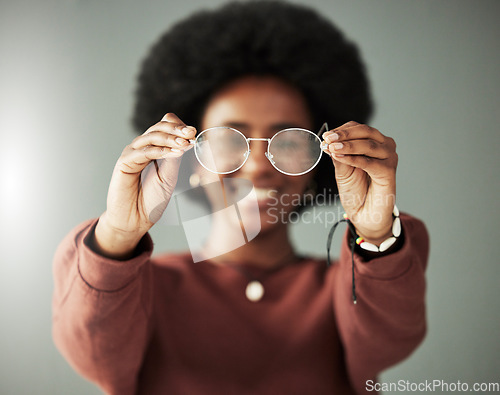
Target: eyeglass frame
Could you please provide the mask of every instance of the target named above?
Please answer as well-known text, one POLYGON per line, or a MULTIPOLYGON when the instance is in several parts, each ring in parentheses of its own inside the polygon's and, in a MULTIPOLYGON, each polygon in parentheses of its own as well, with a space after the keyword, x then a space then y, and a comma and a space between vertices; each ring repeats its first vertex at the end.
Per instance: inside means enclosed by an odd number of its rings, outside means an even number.
POLYGON ((215 174, 219 174, 221 175, 234 173, 243 167, 249 158, 251 151, 249 141, 268 141, 267 150, 264 154, 274 168, 283 174, 291 176, 299 176, 307 173, 314 169, 321 159, 324 147, 320 138, 325 131, 328 131, 328 124, 325 122, 317 133, 315 133, 307 129, 294 127, 284 129, 277 132, 270 138, 257 138, 247 137, 240 131, 234 128, 226 126, 217 126, 205 129, 198 134, 195 139, 191 139, 189 140, 194 146, 195 155, 199 163, 207 170, 215 174), (235 169, 227 172, 217 172, 210 169, 201 162, 196 149, 196 144, 200 136, 206 132, 211 130, 223 128, 237 132, 242 136, 246 143, 247 149, 243 163, 235 169), (289 173, 282 170, 277 167, 273 159, 273 155, 269 151, 272 140, 278 135, 284 132, 290 131, 293 130, 297 130, 310 133, 318 139, 320 144, 321 152, 316 161, 308 170, 300 173, 289 173))

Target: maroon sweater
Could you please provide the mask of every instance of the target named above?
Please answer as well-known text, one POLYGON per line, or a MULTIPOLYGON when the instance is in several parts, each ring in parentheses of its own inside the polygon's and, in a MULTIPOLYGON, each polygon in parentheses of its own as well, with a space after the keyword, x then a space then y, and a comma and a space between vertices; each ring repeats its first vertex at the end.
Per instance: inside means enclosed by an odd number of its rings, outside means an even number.
POLYGON ((54 263, 55 287, 53 306, 53 334, 56 345, 72 366, 81 374, 111 394, 338 394, 365 393, 366 380, 374 380, 381 371, 407 357, 423 339, 426 330, 424 273, 428 255, 428 235, 422 222, 407 215, 401 215, 405 241, 397 252, 366 261, 355 254, 357 306, 351 300, 351 258, 345 237, 339 260, 328 269, 324 261, 305 259, 265 275, 253 269, 252 275, 263 280, 265 295, 259 302, 247 301, 244 290, 249 279, 231 266, 219 266, 208 261, 193 263, 189 254, 165 255, 150 259, 153 246, 148 234, 139 244, 136 256, 128 261, 117 261, 105 258, 92 251, 87 244, 89 232, 93 232, 96 220, 89 221, 76 228, 66 237, 57 250, 54 263))

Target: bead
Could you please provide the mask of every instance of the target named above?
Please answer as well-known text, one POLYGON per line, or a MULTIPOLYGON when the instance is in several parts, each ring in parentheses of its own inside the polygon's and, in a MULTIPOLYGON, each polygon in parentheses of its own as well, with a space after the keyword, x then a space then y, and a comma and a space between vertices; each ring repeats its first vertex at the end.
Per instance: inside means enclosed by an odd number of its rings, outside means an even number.
POLYGON ((397 240, 396 237, 391 237, 389 238, 380 244, 379 251, 382 252, 383 252, 389 249, 396 241, 397 240))
POLYGON ((365 250, 375 252, 379 252, 379 248, 375 245, 371 243, 367 242, 362 242, 359 246, 365 250))
POLYGON ((249 282, 245 290, 245 294, 248 300, 254 302, 261 300, 264 294, 264 288, 262 284, 258 281, 254 280, 254 281, 249 282))
MULTIPOLYGON (((355 241, 359 246, 365 250, 373 252, 384 252, 388 250, 392 245, 394 245, 397 239, 401 234, 402 229, 401 222, 399 217, 400 213, 396 205, 394 205, 393 214, 394 218, 392 228, 392 236, 385 240, 378 246, 371 243, 365 241, 362 237, 358 236, 355 241)), ((343 215, 344 219, 348 219, 347 215, 345 212, 343 215)))
POLYGON ((394 220, 392 228, 392 232, 393 236, 397 238, 398 237, 401 235, 401 224, 399 216, 398 218, 397 216, 394 220))
POLYGON ((346 221, 348 218, 347 214, 345 213, 344 212, 343 217, 346 221))

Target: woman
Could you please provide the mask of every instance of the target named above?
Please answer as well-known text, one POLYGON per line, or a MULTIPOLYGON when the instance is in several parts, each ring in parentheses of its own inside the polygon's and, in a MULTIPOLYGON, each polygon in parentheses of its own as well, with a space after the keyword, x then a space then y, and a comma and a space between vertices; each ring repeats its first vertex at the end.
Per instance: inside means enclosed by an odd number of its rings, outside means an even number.
POLYGON ((279 2, 233 3, 214 11, 199 13, 176 25, 159 40, 144 63, 139 82, 134 123, 143 133, 126 146, 116 165, 109 187, 106 213, 74 229, 60 245, 55 258, 54 335, 57 346, 76 370, 110 394, 190 394, 365 393, 382 370, 402 360, 414 350, 425 334, 424 277, 428 248, 427 232, 421 222, 396 210, 394 204, 397 157, 394 140, 364 124, 371 110, 366 78, 356 50, 332 25, 308 9, 279 2), (166 208, 174 189, 182 155, 195 144, 199 162, 193 165, 212 207, 227 208, 238 199, 238 180, 250 180, 254 199, 241 199, 237 220, 222 209, 214 221, 203 248, 195 254, 172 254, 151 258, 153 246, 148 232, 166 208), (321 194, 337 190, 358 244, 349 244, 353 237, 347 233, 337 263, 329 267, 323 261, 297 256, 287 234, 287 221, 275 221, 271 207, 287 214, 300 209, 294 197, 314 189, 321 194), (269 140, 285 129, 298 130, 309 138, 326 120, 337 127, 322 134, 324 154, 317 165, 288 175, 301 156, 268 151, 269 140), (232 171, 210 171, 210 163, 222 163, 237 149, 214 138, 208 160, 203 153, 201 131, 223 127, 248 140, 252 151, 232 171), (238 231, 254 227, 253 237, 238 242, 238 231), (289 164, 276 163, 278 155, 289 164))

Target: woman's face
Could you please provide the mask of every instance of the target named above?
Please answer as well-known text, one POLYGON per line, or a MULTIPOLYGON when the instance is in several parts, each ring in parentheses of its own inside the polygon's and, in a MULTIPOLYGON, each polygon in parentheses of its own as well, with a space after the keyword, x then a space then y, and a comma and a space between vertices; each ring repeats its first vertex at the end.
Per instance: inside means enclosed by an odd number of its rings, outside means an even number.
MULTIPOLYGON (((270 138, 280 130, 291 127, 297 127, 312 130, 312 120, 304 98, 301 93, 292 86, 276 78, 251 76, 236 80, 221 90, 209 101, 201 122, 202 130, 217 126, 229 126, 241 131, 246 137, 259 138, 270 138)), ((288 215, 301 198, 312 176, 313 171, 301 176, 288 176, 275 169, 265 155, 267 148, 267 141, 249 141, 251 152, 247 162, 237 171, 223 177, 228 178, 240 177, 249 180, 253 185, 257 199, 260 217, 261 231, 272 228, 274 224, 283 224, 288 222, 288 215)), ((200 167, 199 171, 205 183, 218 180, 218 175, 209 172, 200 167)), ((220 206, 220 202, 215 202, 209 192, 209 199, 213 205, 220 206)), ((245 201, 238 204, 240 211, 245 211, 245 201)))

